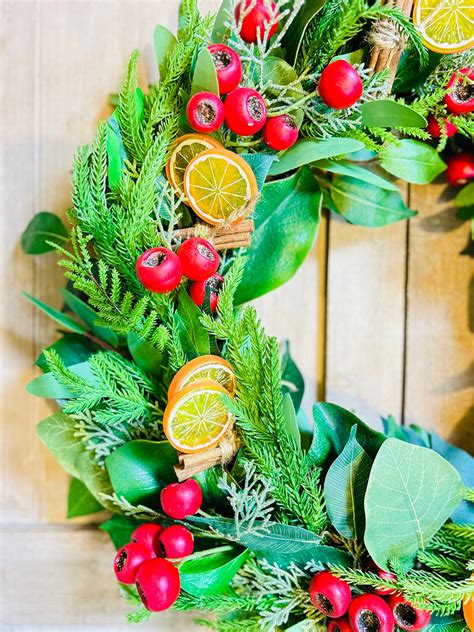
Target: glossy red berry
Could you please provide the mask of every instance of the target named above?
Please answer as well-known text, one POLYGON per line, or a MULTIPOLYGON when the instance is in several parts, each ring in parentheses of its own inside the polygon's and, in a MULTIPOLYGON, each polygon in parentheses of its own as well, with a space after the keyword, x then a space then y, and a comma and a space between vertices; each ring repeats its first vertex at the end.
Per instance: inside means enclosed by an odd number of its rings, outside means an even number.
POLYGON ((228 95, 224 103, 225 113, 225 121, 228 128, 237 135, 244 136, 250 136, 260 131, 265 124, 267 117, 267 109, 263 97, 255 90, 250 88, 242 87, 234 90, 228 95))
POLYGON ((327 627, 328 632, 352 632, 352 629, 347 618, 345 616, 340 618, 331 620, 328 624, 327 627))
POLYGON ((186 113, 188 122, 193 129, 199 132, 207 133, 211 133, 217 130, 222 124, 224 120, 224 105, 217 95, 210 92, 201 92, 192 96, 187 104, 186 113))
POLYGON ((178 249, 177 254, 181 262, 183 274, 188 278, 195 281, 202 281, 207 279, 215 273, 219 267, 220 259, 217 252, 210 242, 205 239, 198 237, 194 237, 184 241, 178 249))
MULTIPOLYGON (((381 579, 388 581, 395 581, 397 578, 395 574, 384 570, 379 567, 370 559, 368 563, 364 566, 365 570, 371 572, 375 574, 381 579)), ((382 595, 389 595, 394 593, 394 589, 384 588, 377 588, 372 590, 377 594, 382 595)))
POLYGON ((266 33, 270 21, 272 24, 268 31, 268 38, 272 37, 278 28, 278 18, 279 14, 276 3, 271 0, 242 0, 237 5, 235 11, 235 16, 237 24, 240 28, 240 35, 243 40, 248 43, 257 43, 259 38, 262 41, 266 33), (241 16, 244 16, 241 23, 241 16))
POLYGON ((464 114, 474 111, 474 67, 470 67, 461 69, 452 75, 446 87, 451 89, 444 98, 444 102, 447 106, 448 112, 455 114, 464 114), (471 81, 464 80, 459 76, 459 72, 464 75, 471 81))
POLYGON ((268 118, 263 129, 263 139, 266 144, 273 149, 279 151, 287 149, 293 145, 298 138, 298 128, 292 118, 286 114, 268 118))
POLYGON ((242 78, 242 66, 239 55, 231 48, 223 44, 212 44, 208 49, 213 59, 216 70, 220 94, 226 94, 235 89, 239 84, 242 78))
POLYGON ((334 576, 328 571, 322 571, 313 576, 310 583, 309 590, 309 596, 314 606, 325 615, 331 618, 338 618, 343 616, 346 612, 349 606, 351 599, 351 591, 349 585, 343 580, 334 576))
POLYGON ((467 152, 464 152, 451 156, 447 160, 447 164, 446 177, 449 183, 453 186, 461 186, 467 183, 470 179, 474 178, 474 153, 467 152))
POLYGON ((114 560, 114 568, 115 574, 119 582, 126 584, 133 584, 139 568, 143 563, 151 559, 152 555, 148 548, 144 545, 136 542, 132 542, 119 549, 114 560))
POLYGON ((158 247, 145 251, 139 258, 136 263, 136 273, 139 281, 145 288, 153 292, 160 293, 166 293, 176 288, 182 280, 182 269, 180 260, 177 255, 167 248, 162 247, 158 247))
POLYGON ((388 604, 392 611, 396 625, 403 630, 419 630, 427 626, 430 621, 431 615, 430 611, 418 608, 414 606, 401 595, 391 595, 387 600, 388 604))
POLYGON ((136 579, 136 587, 139 595, 145 607, 151 611, 162 611, 172 606, 178 598, 180 591, 180 577, 178 569, 168 560, 161 558, 155 558, 141 565, 138 571, 136 579))
POLYGON ((189 294, 194 303, 200 308, 204 303, 206 295, 206 290, 209 289, 210 295, 210 309, 213 314, 217 308, 220 290, 225 279, 220 274, 215 274, 207 280, 192 283, 189 288, 189 294))
POLYGON ((131 542, 136 542, 143 545, 152 553, 152 557, 155 557, 161 554, 159 539, 160 534, 163 530, 162 526, 155 523, 147 523, 141 525, 134 530, 131 537, 131 542))
MULTIPOLYGON (((439 138, 441 135, 441 126, 438 120, 431 114, 428 117, 428 121, 427 130, 432 138, 439 138)), ((447 118, 443 118, 443 127, 447 136, 448 137, 452 137, 457 131, 457 127, 451 122, 447 118)))
POLYGON ((355 596, 349 607, 349 622, 354 632, 366 632, 370 630, 377 630, 377 632, 392 632, 394 629, 394 618, 391 609, 382 597, 370 593, 355 596))
POLYGON ((161 491, 160 499, 163 512, 171 518, 179 520, 195 514, 200 509, 203 499, 201 487, 198 482, 193 479, 189 479, 182 483, 174 483, 167 486, 161 491))
POLYGON ((165 557, 173 559, 180 559, 188 556, 192 554, 194 549, 194 536, 187 528, 181 525, 173 525, 163 530, 160 536, 160 543, 165 557))
POLYGON ((360 98, 363 92, 363 85, 360 77, 356 69, 349 63, 345 60, 336 60, 328 65, 322 72, 318 86, 319 96, 326 105, 334 109, 345 109, 350 107, 356 103, 360 98))

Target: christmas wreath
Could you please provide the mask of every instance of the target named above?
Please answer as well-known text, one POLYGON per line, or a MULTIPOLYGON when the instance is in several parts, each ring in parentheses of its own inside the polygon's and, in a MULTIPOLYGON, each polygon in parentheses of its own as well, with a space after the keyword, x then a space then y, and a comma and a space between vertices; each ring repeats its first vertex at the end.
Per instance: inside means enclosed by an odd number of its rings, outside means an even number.
POLYGON ((461 2, 452 27, 453 11, 419 0, 410 19, 411 1, 394 6, 378 2, 343 0, 225 0, 216 17, 200 15, 194 0, 182 0, 177 36, 158 25, 153 36, 161 80, 145 94, 138 85, 137 52, 133 52, 120 94, 111 96, 114 113, 99 126, 93 145, 80 148, 74 160, 70 231, 55 214, 39 213, 25 231, 21 244, 30 255, 57 249, 69 284, 61 292, 66 307, 60 312, 32 297, 27 297, 61 325, 61 337, 41 353, 37 363, 45 373, 27 385, 31 394, 56 400, 61 410, 38 424, 39 436, 71 477, 68 502, 69 517, 108 510, 114 515, 102 525, 118 548, 113 567, 124 594, 136 607, 129 617, 135 623, 169 607, 214 614, 205 624, 217 630, 320 630, 368 632, 421 629, 456 632, 474 624, 473 462, 468 454, 422 428, 398 426, 393 418, 383 419, 384 433, 373 430, 349 411, 325 402, 315 404, 311 424, 300 407, 305 382, 288 351, 266 334, 253 307, 240 305, 281 285, 294 274, 314 242, 322 205, 352 223, 377 227, 413 216, 390 175, 425 184, 446 169, 451 185, 466 185, 456 196, 462 218, 472 218, 474 158, 469 149, 474 129, 472 32, 461 2))

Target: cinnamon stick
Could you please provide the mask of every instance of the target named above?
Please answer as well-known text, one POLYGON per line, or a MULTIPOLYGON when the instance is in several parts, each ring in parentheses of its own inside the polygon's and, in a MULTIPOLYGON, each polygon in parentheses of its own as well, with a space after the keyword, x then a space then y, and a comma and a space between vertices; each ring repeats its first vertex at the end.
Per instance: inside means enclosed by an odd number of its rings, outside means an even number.
POLYGON ((230 462, 234 457, 240 446, 239 440, 235 432, 230 431, 218 446, 199 452, 191 454, 179 454, 178 459, 178 465, 174 466, 174 469, 179 482, 186 480, 198 473, 220 464, 224 465, 230 462))

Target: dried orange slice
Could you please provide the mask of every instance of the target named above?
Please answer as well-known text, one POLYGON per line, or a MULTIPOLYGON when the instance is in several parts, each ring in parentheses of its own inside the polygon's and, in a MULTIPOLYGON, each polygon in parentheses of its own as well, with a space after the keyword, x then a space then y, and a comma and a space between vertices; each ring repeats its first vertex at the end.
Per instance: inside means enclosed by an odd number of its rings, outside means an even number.
POLYGON ((413 15, 413 22, 422 36, 425 46, 436 53, 454 53, 463 51, 474 45, 474 17, 472 5, 472 0, 415 0, 413 15))
POLYGON ((179 137, 174 143, 172 147, 170 156, 166 165, 166 173, 168 181, 179 195, 184 195, 183 185, 184 173, 190 161, 202 151, 213 148, 223 148, 220 142, 212 137, 204 134, 193 133, 179 137))
POLYGON ((219 356, 213 355, 203 355, 192 360, 182 367, 175 375, 169 387, 168 394, 168 399, 171 399, 180 390, 184 388, 193 382, 212 379, 225 388, 231 396, 235 396, 236 386, 236 379, 231 365, 219 356))
POLYGON ((176 393, 174 397, 169 401, 164 413, 163 422, 163 428, 166 436, 171 445, 179 451, 185 453, 194 453, 210 448, 219 442, 225 435, 233 420, 232 414, 227 410, 222 396, 228 393, 224 387, 212 380, 205 380, 192 383, 176 393))
POLYGON ((237 154, 224 149, 215 148, 204 151, 191 160, 185 172, 183 186, 188 203, 197 215, 206 222, 212 225, 239 223, 249 215, 255 205, 258 189, 255 176, 249 164, 237 154))

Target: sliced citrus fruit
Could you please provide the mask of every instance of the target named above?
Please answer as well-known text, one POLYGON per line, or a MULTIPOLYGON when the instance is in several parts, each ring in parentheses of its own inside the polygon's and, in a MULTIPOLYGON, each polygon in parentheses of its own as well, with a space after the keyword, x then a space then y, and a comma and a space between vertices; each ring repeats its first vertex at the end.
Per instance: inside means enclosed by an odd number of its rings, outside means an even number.
POLYGON ((233 416, 226 408, 222 395, 228 394, 225 388, 213 380, 203 380, 191 384, 176 393, 174 397, 169 401, 164 413, 163 422, 163 429, 170 444, 180 452, 191 453, 202 451, 215 445, 223 438, 233 420, 233 416))
POLYGON ((203 355, 192 360, 182 367, 175 375, 169 387, 168 394, 168 399, 171 399, 180 390, 193 382, 212 379, 225 388, 232 397, 235 393, 236 389, 236 379, 231 365, 219 356, 213 355, 203 355))
POLYGON ((236 153, 224 149, 214 148, 202 152, 192 159, 189 163, 184 176, 183 186, 189 205, 200 218, 212 225, 238 223, 247 217, 254 207, 258 190, 255 176, 249 164, 236 153))
POLYGON ((222 148, 221 143, 212 137, 204 134, 193 133, 179 137, 174 143, 172 147, 170 156, 166 165, 166 173, 168 181, 179 195, 184 195, 183 184, 184 175, 186 168, 191 160, 202 151, 213 148, 222 148))
POLYGON ((415 0, 413 15, 413 21, 422 36, 425 46, 436 53, 454 53, 463 51, 474 45, 474 17, 472 5, 472 0, 415 0))

